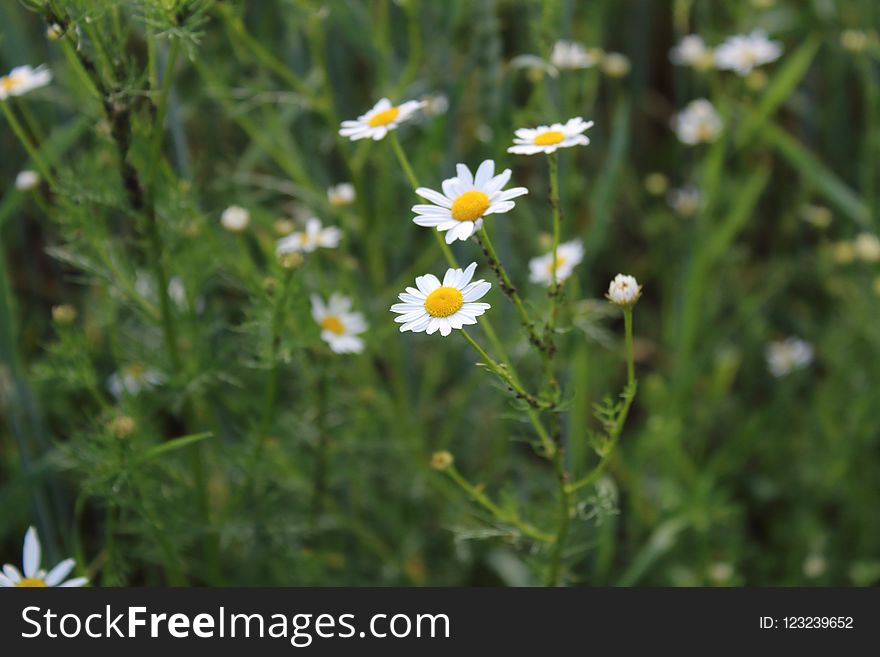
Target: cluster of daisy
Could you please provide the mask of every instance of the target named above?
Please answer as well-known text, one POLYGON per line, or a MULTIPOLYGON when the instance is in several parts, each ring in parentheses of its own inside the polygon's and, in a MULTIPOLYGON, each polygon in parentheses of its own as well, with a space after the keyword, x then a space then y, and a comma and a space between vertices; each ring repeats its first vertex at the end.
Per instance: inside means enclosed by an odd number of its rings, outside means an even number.
POLYGON ((629 73, 631 66, 629 59, 623 54, 615 52, 607 52, 600 48, 588 48, 583 44, 575 41, 565 40, 559 40, 553 46, 550 57, 550 63, 558 70, 574 70, 591 68, 598 66, 601 71, 610 77, 624 77, 629 73))
POLYGON ((714 67, 719 70, 730 70, 743 77, 748 75, 756 68, 775 61, 782 56, 782 45, 769 39, 763 30, 755 30, 749 34, 731 36, 713 50, 705 42, 701 36, 694 34, 684 36, 678 44, 670 50, 669 57, 673 64, 684 66, 688 66, 698 70, 707 70, 714 67))

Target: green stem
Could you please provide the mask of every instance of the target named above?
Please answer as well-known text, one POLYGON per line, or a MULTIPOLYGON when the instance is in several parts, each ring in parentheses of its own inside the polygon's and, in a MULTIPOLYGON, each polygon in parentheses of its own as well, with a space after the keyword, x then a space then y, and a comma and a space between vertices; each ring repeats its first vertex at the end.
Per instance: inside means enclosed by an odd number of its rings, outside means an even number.
POLYGON ((627 378, 628 386, 633 386, 635 382, 634 363, 633 334, 633 314, 632 307, 628 307, 624 309, 625 332, 626 353, 627 363, 627 378))
POLYGON ((556 350, 555 342, 556 324, 560 286, 557 276, 558 252, 560 237, 560 226, 561 222, 558 175, 558 167, 557 154, 548 154, 550 185, 550 199, 553 221, 551 286, 549 292, 550 309, 548 319, 546 324, 543 344, 544 348, 545 376, 548 387, 555 399, 558 395, 558 384, 555 378, 552 361, 556 350))
POLYGON ((146 218, 151 263, 157 286, 157 293, 160 304, 160 312, 165 344, 171 365, 175 373, 179 372, 181 365, 178 347, 176 330, 168 290, 168 279, 162 259, 162 244, 156 216, 146 218))
POLYGON ((31 159, 51 188, 56 189, 56 182, 49 167, 37 149, 32 143, 8 103, 4 101, 0 101, 0 106, 10 126, 31 159))
POLYGON ((271 329, 271 336, 270 351, 271 365, 265 388, 263 409, 257 437, 258 442, 255 448, 255 456, 258 456, 267 437, 273 414, 277 396, 279 369, 277 362, 277 352, 284 312, 285 303, 293 277, 294 269, 286 269, 281 289, 274 308, 271 329))
POLYGON ((483 360, 488 367, 507 384, 517 397, 526 401, 528 405, 526 411, 530 421, 538 434, 546 454, 549 458, 556 450, 554 444, 539 418, 533 406, 540 406, 535 397, 525 390, 514 375, 504 366, 493 360, 488 354, 472 337, 465 329, 461 329, 461 333, 483 360))
POLYGON ((535 331, 533 323, 518 292, 512 283, 490 239, 484 222, 483 226, 477 235, 477 239, 482 248, 490 266, 499 278, 501 289, 513 304, 519 317, 521 323, 527 332, 531 343, 538 349, 542 350, 542 341, 535 331))
POLYGON ((554 450, 553 463, 559 485, 560 507, 560 515, 559 524, 554 541, 547 583, 548 586, 555 586, 559 583, 562 563, 562 556, 570 522, 570 510, 571 492, 568 485, 568 475, 564 463, 564 454, 562 448, 554 450))
POLYGON ((553 537, 520 519, 515 511, 508 511, 500 508, 478 487, 470 483, 453 466, 449 466, 444 472, 457 484, 475 501, 487 510, 500 522, 508 524, 520 530, 524 535, 541 542, 551 542, 553 537))
POLYGON ((175 38, 171 43, 162 79, 155 81, 160 85, 158 101, 156 105, 155 119, 151 136, 150 159, 147 181, 152 190, 154 184, 156 172, 160 158, 165 128, 165 121, 167 114, 168 100, 174 68, 179 50, 179 42, 175 38))

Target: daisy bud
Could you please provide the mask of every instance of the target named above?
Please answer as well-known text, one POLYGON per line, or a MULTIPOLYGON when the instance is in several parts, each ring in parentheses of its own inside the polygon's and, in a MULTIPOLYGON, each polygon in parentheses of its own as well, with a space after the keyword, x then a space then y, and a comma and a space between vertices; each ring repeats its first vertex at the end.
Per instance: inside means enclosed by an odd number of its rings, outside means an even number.
POLYGON ((279 256, 279 262, 284 269, 298 269, 304 262, 304 258, 302 254, 298 252, 287 252, 289 253, 284 253, 279 256))
POLYGON ((63 36, 64 31, 61 25, 54 23, 48 27, 46 31, 46 36, 48 40, 52 41, 56 41, 63 36))
POLYGON ((122 415, 114 418, 109 422, 108 427, 111 433, 116 437, 120 439, 130 436, 136 428, 136 421, 131 417, 126 415, 122 415))
POLYGON ((856 256, 860 259, 866 262, 873 263, 880 261, 880 238, 870 233, 860 233, 853 242, 853 248, 856 256))
POLYGON ((634 277, 628 275, 618 274, 611 282, 606 296, 613 304, 626 308, 631 307, 637 302, 641 294, 642 289, 634 277))
POLYGON ((669 184, 669 180, 664 174, 657 172, 652 172, 647 175, 644 180, 644 187, 648 193, 654 196, 661 196, 667 191, 669 184))
POLYGON ((221 224, 227 230, 233 232, 240 232, 246 229, 250 221, 250 213, 245 209, 241 207, 232 205, 225 210, 221 216, 221 224))
POLYGON ((276 234, 280 236, 285 236, 293 232, 297 228, 294 222, 288 219, 281 218, 275 221, 273 225, 273 229, 276 234))
POLYGON ((454 464, 454 456, 448 451, 442 450, 432 453, 430 464, 433 469, 440 471, 446 470, 454 464))
POLYGON ((77 314, 76 309, 72 306, 68 304, 63 304, 61 305, 53 306, 52 311, 52 317, 55 322, 60 325, 70 325, 75 321, 77 314))

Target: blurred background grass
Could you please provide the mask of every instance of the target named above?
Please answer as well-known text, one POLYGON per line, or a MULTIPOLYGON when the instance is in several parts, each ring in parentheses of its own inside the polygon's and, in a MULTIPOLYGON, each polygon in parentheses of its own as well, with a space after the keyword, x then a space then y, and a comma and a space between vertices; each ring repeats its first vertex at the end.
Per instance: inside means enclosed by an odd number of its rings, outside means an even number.
MULTIPOLYGON (((397 333, 387 308, 415 275, 445 268, 432 236, 409 220, 414 197, 387 142, 347 143, 336 137, 338 122, 364 113, 377 100, 445 96, 449 109, 399 130, 421 184, 434 188, 460 163, 491 157, 531 194, 492 225, 500 255, 538 314, 545 308, 544 291, 527 282, 528 259, 549 250, 546 168, 543 159, 506 155, 514 129, 581 115, 595 121, 590 146, 561 154, 564 239, 582 238, 587 254, 566 291, 558 365, 570 407, 564 431, 569 465, 581 476, 597 461, 587 441, 594 403, 624 384, 619 322, 598 299, 618 271, 635 275, 646 289, 635 313, 639 397, 607 474, 583 497, 566 557, 570 584, 869 585, 880 582, 880 266, 845 252, 857 234, 878 231, 880 139, 880 5, 870 0, 712 2, 616 1, 186 2, 173 9, 188 20, 177 25, 164 0, 117 4, 79 0, 59 4, 80 27, 88 54, 113 53, 99 65, 120 107, 131 108, 131 162, 149 168, 154 119, 143 98, 172 59, 167 131, 155 198, 167 272, 185 286, 174 310, 182 364, 177 371, 165 351, 147 239, 129 210, 106 114, 61 46, 46 39, 44 17, 13 2, 0 5, 0 70, 48 61, 56 78, 51 87, 14 102, 60 177, 58 193, 21 194, 12 183, 29 161, 6 124, 0 132, 0 414, 0 556, 14 562, 25 527, 36 523, 51 556, 76 555, 97 583, 521 585, 535 583, 542 550, 488 519, 427 463, 433 450, 448 449, 465 475, 542 527, 554 523, 550 469, 525 446, 528 430, 459 339, 397 333), (683 34, 698 33, 710 44, 762 27, 785 46, 784 56, 752 78, 673 67, 666 54, 683 34), (342 249, 318 253, 294 273, 276 336, 272 319, 286 274, 273 259, 276 220, 310 212, 347 231, 342 249), (322 347, 308 311, 307 291, 349 293, 370 324, 365 355, 340 358, 322 347), (632 70, 618 78, 594 68, 551 76, 510 63, 526 53, 546 58, 560 37, 627 55, 632 70), (698 96, 710 98, 726 121, 721 140, 691 150, 677 141, 668 121, 698 96), (815 362, 779 379, 767 372, 766 344, 795 334, 815 345, 815 362), (108 376, 134 363, 165 373, 167 384, 116 400, 105 391, 108 376), (701 206, 693 217, 675 212, 659 185, 644 185, 650 173, 700 189, 701 206), (256 457, 252 439, 268 372, 279 367, 278 409, 256 457), (242 237, 221 230, 218 216, 231 203, 251 209, 252 225, 242 237), (348 179, 358 188, 356 205, 334 209, 323 190, 348 179), (169 440, 205 432, 211 437, 153 457, 142 456, 169 440), (53 305, 75 306, 75 324, 52 321, 53 305), (818 205, 833 218, 824 229, 804 220, 818 205), (123 414, 135 422, 123 440, 114 420, 123 414), (847 47, 846 30, 864 32, 862 47, 847 47)), ((527 379, 537 373, 509 303, 493 287, 490 316, 527 379)), ((458 260, 484 262, 473 243, 456 243, 458 260)))

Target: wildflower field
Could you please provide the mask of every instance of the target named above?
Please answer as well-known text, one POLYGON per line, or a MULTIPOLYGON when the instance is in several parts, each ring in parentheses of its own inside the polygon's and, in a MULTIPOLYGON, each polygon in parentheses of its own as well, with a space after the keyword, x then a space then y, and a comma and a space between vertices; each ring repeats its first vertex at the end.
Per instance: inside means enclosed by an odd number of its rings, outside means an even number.
POLYGON ((0 2, 0 564, 0 586, 245 585, 625 586, 874 585, 880 582, 880 7, 874 0, 260 0, 23 0, 0 2))

